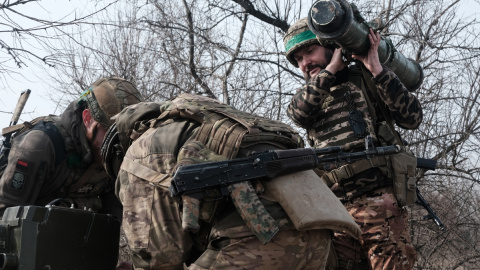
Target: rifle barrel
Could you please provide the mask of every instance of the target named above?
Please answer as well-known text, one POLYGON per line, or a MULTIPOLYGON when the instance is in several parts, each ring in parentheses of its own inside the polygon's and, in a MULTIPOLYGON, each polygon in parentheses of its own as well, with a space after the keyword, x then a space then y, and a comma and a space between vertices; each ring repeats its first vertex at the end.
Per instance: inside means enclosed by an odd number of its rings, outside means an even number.
POLYGON ((17 103, 17 105, 11 119, 10 126, 15 125, 18 121, 25 105, 28 99, 31 92, 31 90, 30 89, 26 89, 28 90, 22 92, 17 103))

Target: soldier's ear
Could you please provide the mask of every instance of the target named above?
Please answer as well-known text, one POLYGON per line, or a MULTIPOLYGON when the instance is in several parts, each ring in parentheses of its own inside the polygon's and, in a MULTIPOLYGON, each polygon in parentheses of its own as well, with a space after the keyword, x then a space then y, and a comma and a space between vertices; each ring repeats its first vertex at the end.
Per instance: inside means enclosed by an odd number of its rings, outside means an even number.
POLYGON ((84 125, 86 129, 87 138, 88 138, 92 137, 97 123, 94 118, 93 118, 89 109, 85 109, 82 113, 82 120, 84 125))

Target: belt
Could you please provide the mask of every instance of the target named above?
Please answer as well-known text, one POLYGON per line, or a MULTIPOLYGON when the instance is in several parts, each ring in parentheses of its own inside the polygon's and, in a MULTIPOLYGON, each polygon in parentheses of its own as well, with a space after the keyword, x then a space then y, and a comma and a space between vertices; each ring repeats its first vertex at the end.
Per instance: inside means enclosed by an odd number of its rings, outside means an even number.
POLYGON ((353 163, 344 165, 336 169, 334 169, 328 172, 325 172, 322 176, 323 181, 330 187, 336 183, 341 183, 342 180, 348 179, 359 173, 375 167, 383 166, 387 165, 387 160, 385 156, 379 156, 373 158, 360 160, 353 163))

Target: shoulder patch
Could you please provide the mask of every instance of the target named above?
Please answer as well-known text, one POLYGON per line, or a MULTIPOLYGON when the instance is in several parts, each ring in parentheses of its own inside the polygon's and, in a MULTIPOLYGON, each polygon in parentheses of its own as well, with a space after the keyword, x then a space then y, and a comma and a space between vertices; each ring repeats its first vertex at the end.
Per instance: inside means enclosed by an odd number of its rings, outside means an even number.
POLYGON ((29 162, 25 161, 19 159, 18 161, 17 159, 16 170, 24 172, 27 172, 29 164, 29 162))
POLYGON ((11 182, 10 184, 10 188, 17 191, 22 191, 25 183, 26 175, 27 174, 17 171, 15 171, 11 182))

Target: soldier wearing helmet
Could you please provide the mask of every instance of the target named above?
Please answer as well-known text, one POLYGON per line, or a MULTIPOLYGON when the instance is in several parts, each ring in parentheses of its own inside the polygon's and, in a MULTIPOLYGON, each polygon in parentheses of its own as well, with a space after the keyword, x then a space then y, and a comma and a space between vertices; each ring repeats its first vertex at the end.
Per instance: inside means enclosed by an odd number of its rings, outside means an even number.
MULTIPOLYGON (((343 146, 354 151, 364 149, 367 139, 376 146, 402 144, 391 122, 404 129, 416 129, 422 121, 422 111, 420 103, 414 95, 408 91, 396 75, 379 61, 378 48, 380 41, 379 33, 370 29, 369 37, 370 47, 367 55, 343 55, 341 49, 332 42, 317 38, 308 27, 307 18, 300 20, 290 27, 284 37, 286 56, 290 63, 301 70, 306 80, 306 84, 296 91, 288 107, 287 114, 297 126, 307 129, 308 143, 313 147, 343 146)), ((407 221, 408 212, 405 208, 400 207, 393 189, 393 176, 394 171, 389 158, 377 159, 376 164, 364 160, 350 164, 341 164, 336 168, 324 172, 322 178, 342 202, 362 230, 362 240, 358 241, 340 233, 336 233, 333 241, 338 260, 338 269, 411 269, 415 263, 416 253, 410 242, 410 236, 407 221)))
MULTIPOLYGON (((21 130, 16 130, 11 142, 12 146, 7 157, 8 161, 0 172, 0 215, 4 212, 5 208, 18 205, 38 205, 43 206, 61 198, 82 209, 90 209, 101 212, 111 212, 115 209, 121 211, 121 206, 111 190, 113 184, 103 169, 100 153, 100 147, 107 129, 112 123, 111 117, 118 113, 126 106, 140 102, 142 98, 136 87, 130 82, 121 78, 112 76, 99 79, 83 92, 80 98, 71 102, 64 112, 58 116, 52 115, 38 118, 30 122, 26 122, 21 130)), ((122 212, 115 212, 117 216, 122 212)))

